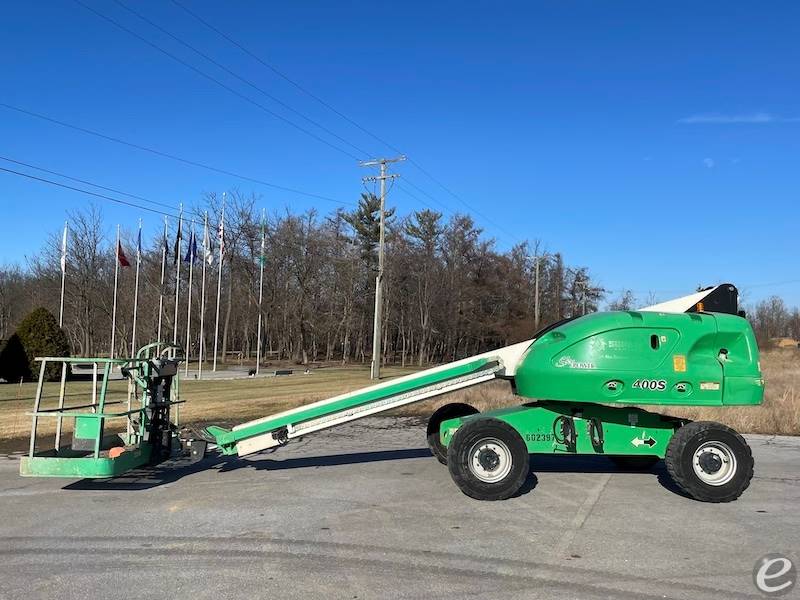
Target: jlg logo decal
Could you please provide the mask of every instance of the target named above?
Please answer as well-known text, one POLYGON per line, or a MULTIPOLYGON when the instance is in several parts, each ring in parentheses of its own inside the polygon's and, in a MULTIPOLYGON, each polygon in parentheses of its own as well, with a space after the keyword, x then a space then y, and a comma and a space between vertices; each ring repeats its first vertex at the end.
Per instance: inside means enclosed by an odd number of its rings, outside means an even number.
POLYGON ((632 383, 632 388, 642 389, 658 391, 664 391, 666 388, 666 380, 637 379, 632 383))

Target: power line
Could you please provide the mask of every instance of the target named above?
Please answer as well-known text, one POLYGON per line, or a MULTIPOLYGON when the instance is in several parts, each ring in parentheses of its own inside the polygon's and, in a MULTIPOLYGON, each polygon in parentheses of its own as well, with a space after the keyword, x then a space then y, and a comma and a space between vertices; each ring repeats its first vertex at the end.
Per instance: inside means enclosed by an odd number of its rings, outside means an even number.
MULTIPOLYGON (((637 295, 654 294, 686 294, 689 288, 679 289, 660 289, 638 290, 623 287, 605 290, 610 293, 621 293, 630 292, 637 295)), ((800 279, 787 280, 767 282, 749 284, 745 283, 736 286, 740 291, 745 292, 753 288, 772 287, 800 283, 800 279)))
POLYGON ((402 184, 398 184, 395 182, 399 190, 422 205, 426 207, 435 212, 439 211, 431 204, 405 188, 402 184))
MULTIPOLYGON (((178 57, 111 18, 85 4, 80 0, 72 0, 87 10, 187 68, 218 85, 231 93, 325 144, 354 159, 359 160, 356 155, 330 142, 266 107, 262 104, 245 95, 191 64, 178 57)), ((364 154, 363 150, 292 108, 249 81, 189 44, 129 7, 119 0, 116 0, 122 7, 220 68, 300 116, 364 154)), ((409 161, 424 174, 460 202, 467 208, 513 240, 519 242, 519 238, 507 231, 491 219, 473 207, 431 174, 413 159, 409 161)), ((409 181, 405 181, 430 198, 434 198, 409 181)), ((175 4, 196 18, 200 19, 180 4, 175 4)), ((211 28, 230 41, 229 36, 221 34, 216 28, 211 28)), ((351 123, 356 123, 337 111, 335 111, 351 123)), ((201 20, 207 27, 209 25, 201 20)), ((364 131, 368 131, 359 126, 364 131)))
POLYGON ((353 207, 355 203, 338 200, 318 194, 308 192, 280 185, 189 159, 138 144, 94 130, 75 125, 38 113, 15 106, 0 102, 0 107, 11 110, 77 131, 109 141, 136 149, 178 162, 261 185, 274 189, 307 197, 353 207))
MULTIPOLYGON (((409 185, 422 194, 441 207, 446 211, 453 212, 449 208, 437 199, 415 184, 407 179, 404 178, 403 183, 409 185)), ((431 206, 417 197, 412 194, 401 184, 401 189, 407 194, 426 204, 429 208, 431 206)))
MULTIPOLYGON (((275 66, 264 60, 253 52, 185 6, 177 0, 170 0, 178 7, 209 29, 217 34, 305 94, 327 108, 350 124, 400 155, 405 154, 395 146, 361 125, 285 74, 275 66)), ((481 213, 443 183, 416 161, 409 158, 408 161, 446 192, 457 200, 468 209, 518 243, 520 239, 503 228, 487 216, 481 213)), ((438 204, 449 210, 448 208, 405 178, 404 181, 419 190, 438 204)))
POLYGON ((214 83, 236 96, 315 139, 357 161, 360 160, 358 156, 332 143, 277 113, 198 68, 166 50, 118 22, 78 0, 72 0, 76 3, 97 16, 139 40, 185 67, 214 83))
MULTIPOLYGON (((88 195, 149 212, 177 219, 176 213, 162 211, 131 202, 65 184, 0 166, 0 171, 88 195)), ((64 174, 2 156, 0 156, 2 160, 35 169, 70 180, 115 193, 138 199, 157 206, 171 208, 169 205, 148 199, 144 197, 105 186, 64 174)), ((742 290, 760 287, 772 287, 791 284, 800 283, 800 279, 787 280, 740 285, 742 290)), ((633 290, 626 288, 604 290, 609 293, 630 291, 635 294, 656 293, 682 293, 686 290, 633 290)), ((202 226, 203 222, 185 218, 187 222, 202 226)), ((400 187, 408 195, 424 202, 406 190, 400 187)))
MULTIPOLYGON (((141 196, 94 183, 90 181, 78 178, 55 171, 50 170, 42 167, 3 156, 0 156, 0 160, 3 160, 18 165, 34 169, 69 180, 87 185, 110 192, 130 197, 157 206, 165 208, 172 209, 172 205, 155 201, 141 196)), ((203 216, 193 211, 186 211, 199 216, 203 216)))
MULTIPOLYGON (((428 202, 422 198, 413 193, 403 185, 406 183, 410 183, 407 179, 402 182, 395 182, 399 190, 405 194, 431 210, 438 213, 439 211, 428 202)), ((446 210, 448 209, 440 202, 420 188, 414 186, 422 193, 423 193, 446 210)))
MULTIPOLYGON (((240 98, 334 149, 356 160, 357 156, 335 145, 241 93, 191 64, 176 56, 111 18, 88 6, 79 0, 72 0, 85 9, 168 57, 240 98)), ((113 141, 118 142, 165 157, 278 189, 348 205, 352 204, 280 186, 199 163, 131 143, 82 128, 76 127, 5 104, 0 103, 1 106, 41 118, 113 141)), ((363 150, 269 94, 248 80, 242 77, 199 50, 190 45, 121 2, 116 0, 122 7, 243 82, 337 138, 359 151, 363 150)), ((358 128, 394 149, 392 145, 373 134, 281 73, 191 11, 174 0, 176 5, 275 72, 358 128)), ((514 240, 519 241, 517 237, 505 230, 485 215, 481 213, 443 184, 412 158, 411 163, 470 210, 514 240)), ((445 205, 406 178, 407 183, 447 210, 445 205)))
POLYGON ((246 54, 299 90, 322 105, 364 133, 365 133, 380 143, 388 147, 398 154, 402 155, 405 154, 371 131, 367 129, 325 101, 285 74, 276 67, 264 60, 222 31, 211 24, 196 13, 188 8, 177 0, 172 0, 173 3, 209 29, 219 35, 246 54))
MULTIPOLYGON (((469 210, 473 212, 495 227, 495 228, 504 233, 517 242, 521 241, 517 236, 507 231, 488 217, 473 207, 435 177, 418 163, 412 159, 408 161, 440 187, 456 199, 469 210)), ((405 179, 406 183, 411 183, 406 179, 405 179)))
MULTIPOLYGON (((396 185, 400 191, 416 201, 423 206, 435 212, 438 212, 436 208, 424 199, 418 196, 399 184, 398 180, 393 179, 390 184, 389 192, 396 185)), ((377 197, 377 194, 375 188, 375 184, 373 181, 373 190, 369 189, 366 184, 366 180, 362 178, 362 183, 367 193, 377 197)), ((432 199, 443 207, 445 211, 449 209, 437 201, 438 200, 432 199)))
MULTIPOLYGON (((0 167, 0 171, 30 179, 77 192, 107 200, 120 204, 157 214, 163 215, 168 217, 177 218, 177 215, 137 204, 109 196, 57 182, 48 179, 2 167, 0 167)), ((202 222, 185 219, 187 221, 199 225, 203 225, 202 222)))
POLYGON ((121 0, 115 0, 116 3, 156 29, 192 51, 222 70, 259 92, 274 102, 295 114, 364 155, 369 155, 370 153, 362 149, 291 106, 278 98, 272 95, 254 83, 219 62, 207 54, 198 49, 127 5, 121 0))
MULTIPOLYGON (((416 190, 446 210, 448 209, 444 204, 423 189, 406 178, 404 178, 403 183, 399 186, 404 192, 420 201, 423 201, 412 194, 403 186, 407 184, 411 186, 416 190)), ((486 217, 475 211, 476 213, 498 229, 501 234, 508 236, 509 240, 515 243, 520 243, 519 239, 503 229, 486 217)), ((413 162, 410 158, 408 162, 413 162)))
POLYGON ((775 286, 792 284, 796 283, 800 283, 800 279, 794 279, 792 280, 787 280, 765 283, 748 284, 744 284, 740 287, 744 290, 745 289, 761 287, 771 287, 775 286))

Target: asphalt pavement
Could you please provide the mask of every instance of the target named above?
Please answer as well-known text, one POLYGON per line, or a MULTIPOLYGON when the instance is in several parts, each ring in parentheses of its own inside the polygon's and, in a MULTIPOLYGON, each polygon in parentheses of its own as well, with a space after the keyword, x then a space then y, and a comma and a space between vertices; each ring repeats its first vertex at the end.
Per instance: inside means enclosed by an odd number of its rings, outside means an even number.
MULTIPOLYGON (((753 583, 752 570, 760 556, 778 552, 800 563, 800 438, 747 436, 757 462, 753 484, 737 502, 707 505, 684 497, 673 487, 662 464, 646 473, 620 472, 605 458, 532 457, 532 476, 520 496, 501 502, 480 502, 464 496, 424 445, 424 426, 415 418, 370 418, 305 438, 273 453, 246 458, 210 456, 194 466, 179 461, 114 480, 99 481, 20 478, 16 456, 0 457, 0 598, 337 598, 550 598, 764 598, 753 583)), ((787 597, 799 597, 797 587, 787 597)))

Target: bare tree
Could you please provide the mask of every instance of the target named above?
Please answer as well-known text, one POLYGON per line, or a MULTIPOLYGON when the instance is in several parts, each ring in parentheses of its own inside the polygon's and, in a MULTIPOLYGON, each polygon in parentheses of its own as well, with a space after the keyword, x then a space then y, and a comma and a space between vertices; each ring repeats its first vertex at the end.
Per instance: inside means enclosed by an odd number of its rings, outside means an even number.
MULTIPOLYGON (((531 246, 538 254, 538 242, 521 244, 501 253, 469 216, 455 214, 446 219, 438 212, 423 209, 400 221, 389 207, 386 240, 383 361, 404 364, 411 359, 420 365, 450 360, 530 337, 534 330, 531 246)), ((288 210, 268 213, 265 228, 262 348, 268 361, 276 358, 305 364, 317 360, 366 361, 370 351, 380 201, 373 195, 363 194, 356 209, 321 216, 314 210, 299 214, 288 210)), ((97 207, 71 213, 65 312, 65 327, 75 354, 101 354, 109 351, 114 260, 114 243, 97 207)), ((231 351, 245 359, 255 355, 261 246, 260 197, 233 190, 226 200, 220 331, 222 361, 231 351)), ((184 211, 183 242, 175 249, 176 221, 169 221, 167 275, 162 286, 161 269, 165 240, 161 231, 143 248, 137 329, 143 342, 156 336, 159 317, 159 297, 163 297, 162 337, 174 327, 175 261, 183 259, 193 225, 201 247, 203 213, 208 212, 211 239, 215 242, 221 206, 221 196, 208 193, 200 202, 184 211)), ((54 231, 25 269, 13 265, 0 270, 0 336, 8 336, 25 313, 40 304, 56 312, 60 279, 60 232, 54 231)), ((540 264, 541 324, 595 310, 604 293, 584 266, 568 266, 558 252, 540 264)), ((188 269, 182 269, 179 282, 178 340, 192 351, 202 344, 210 351, 213 346, 218 268, 217 250, 207 268, 204 336, 200 339, 200 278, 193 278, 192 339, 185 340, 188 269)), ((118 353, 131 342, 133 269, 121 269, 117 322, 118 353)), ((133 257, 134 228, 123 232, 123 245, 133 257)))

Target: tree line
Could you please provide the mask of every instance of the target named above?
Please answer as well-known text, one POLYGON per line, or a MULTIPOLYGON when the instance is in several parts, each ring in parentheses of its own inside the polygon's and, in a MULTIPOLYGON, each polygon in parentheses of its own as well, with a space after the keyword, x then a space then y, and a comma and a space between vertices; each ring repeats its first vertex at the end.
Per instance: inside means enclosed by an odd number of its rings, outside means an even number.
MULTIPOLYGON (((262 351, 265 360, 289 360, 304 364, 315 361, 370 362, 381 201, 373 194, 362 194, 354 210, 292 212, 288 209, 262 216, 257 195, 228 194, 225 211, 225 252, 222 267, 218 347, 220 361, 256 356, 260 271, 263 262, 262 351)), ((607 295, 585 266, 567 264, 559 251, 545 253, 539 241, 522 242, 503 252, 468 215, 421 210, 400 219, 392 209, 387 212, 386 267, 384 275, 382 360, 387 364, 424 365, 452 360, 529 338, 536 330, 536 274, 539 270, 539 326, 597 310, 607 295)), ((110 352, 116 238, 110 237, 100 208, 92 205, 69 214, 70 233, 66 263, 64 329, 74 355, 103 356, 110 352)), ((39 253, 27 259, 27 264, 0 267, 0 339, 7 339, 24 316, 40 305, 58 316, 61 280, 61 233, 53 232, 39 253)), ((175 319, 175 218, 170 218, 166 278, 161 285, 163 238, 160 234, 143 247, 136 338, 139 346, 156 339, 161 304, 162 339, 171 341, 175 319)), ((187 341, 188 264, 184 262, 178 286, 177 338, 195 359, 202 343, 210 360, 214 346, 218 260, 206 265, 205 335, 200 336, 201 271, 205 253, 200 248, 194 267, 190 336, 187 341)), ((750 315, 761 343, 778 336, 800 337, 800 313, 775 298, 760 303, 750 315)), ((134 268, 120 268, 115 356, 130 354, 133 314, 134 268)), ((202 214, 209 213, 211 238, 215 239, 222 198, 210 193, 187 212, 178 260, 184 260, 192 225, 199 245, 203 242, 202 214)), ((610 309, 635 309, 637 301, 629 291, 606 303, 610 309)), ((129 260, 136 249, 134 229, 125 232, 122 243, 129 260)))
POLYGON ((780 338, 788 338, 792 340, 800 341, 800 309, 796 307, 792 308, 788 307, 782 298, 774 295, 754 305, 747 315, 753 326, 760 347, 767 347, 780 338))
MULTIPOLYGON (((314 209, 299 213, 288 210, 267 214, 263 226, 256 195, 230 193, 225 208, 225 243, 220 304, 219 357, 224 363, 232 357, 256 355, 260 267, 263 259, 262 349, 267 359, 292 360, 302 364, 317 360, 370 361, 379 229, 379 197, 363 193, 356 208, 323 214, 314 209)), ((417 211, 402 219, 388 210, 383 305, 383 361, 389 363, 422 365, 448 360, 527 338, 534 332, 534 271, 532 257, 541 253, 538 242, 519 244, 503 253, 469 216, 456 213, 448 218, 432 210, 417 211)), ((69 213, 69 240, 66 261, 64 328, 74 354, 88 356, 109 354, 115 261, 115 241, 97 205, 69 213)), ((0 340, 10 336, 21 317, 40 305, 58 315, 61 279, 61 233, 53 232, 40 252, 28 258, 26 266, 4 266, 0 272, 0 340)), ((156 339, 160 296, 164 339, 171 341, 175 317, 174 246, 176 219, 171 218, 168 243, 169 253, 165 283, 161 285, 163 236, 157 235, 142 251, 136 338, 143 342, 156 339)), ((557 251, 539 260, 540 320, 542 324, 596 310, 604 294, 584 266, 568 266, 557 251)), ((202 341, 209 357, 213 350, 218 260, 206 265, 206 295, 203 340, 199 334, 202 250, 198 251, 193 276, 190 355, 196 356, 202 341)), ((133 315, 134 268, 120 268, 115 355, 129 355, 133 315)), ((202 244, 202 213, 208 212, 214 239, 221 208, 221 197, 211 193, 185 214, 194 222, 196 238, 202 244)), ((186 345, 188 265, 183 263, 179 284, 178 341, 186 345)), ((131 263, 136 243, 133 229, 123 233, 123 247, 131 263)), ((184 259, 192 223, 184 221, 180 261, 184 259)))

